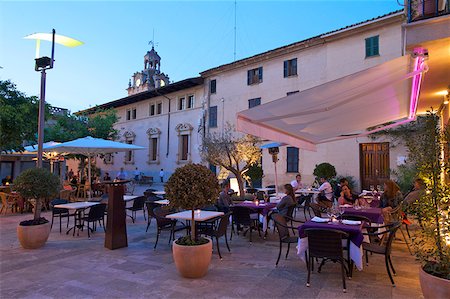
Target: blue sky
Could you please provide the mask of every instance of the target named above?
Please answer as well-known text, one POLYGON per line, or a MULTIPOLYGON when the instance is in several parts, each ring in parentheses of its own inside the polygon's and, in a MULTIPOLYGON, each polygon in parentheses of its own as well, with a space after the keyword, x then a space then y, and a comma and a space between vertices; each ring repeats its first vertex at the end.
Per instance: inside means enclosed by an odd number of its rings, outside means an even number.
MULTIPOLYGON (((45 1, 0 1, 0 80, 10 80, 17 84, 18 89, 29 95, 39 95, 40 74, 34 71, 35 45, 34 41, 22 39, 26 35, 37 32, 50 32, 54 27, 57 33, 81 40, 86 44, 76 48, 55 47, 55 68, 47 72, 47 101, 55 106, 68 108, 73 112, 126 96, 128 81, 133 73, 143 69, 143 57, 150 48, 149 43, 155 31, 156 49, 162 58, 161 70, 170 76, 172 82, 199 75, 201 71, 233 61, 234 43, 234 1, 45 1)), ((236 58, 240 59, 329 31, 400 9, 397 0, 321 1, 241 1, 237 0, 237 43, 236 58)), ((50 54, 50 42, 41 42, 41 56, 50 54)))

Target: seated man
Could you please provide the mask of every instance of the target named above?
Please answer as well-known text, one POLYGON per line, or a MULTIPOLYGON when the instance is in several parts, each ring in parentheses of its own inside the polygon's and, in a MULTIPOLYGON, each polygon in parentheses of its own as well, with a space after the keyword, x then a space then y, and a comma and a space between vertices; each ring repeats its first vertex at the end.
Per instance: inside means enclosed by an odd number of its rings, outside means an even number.
POLYGON ((318 205, 324 208, 331 208, 333 204, 333 190, 331 185, 327 180, 325 177, 321 177, 320 180, 321 185, 318 190, 320 193, 318 196, 318 205))
POLYGON ((407 194, 407 195, 404 200, 404 202, 406 205, 410 205, 415 202, 419 200, 421 197, 425 195, 425 187, 426 187, 424 182, 421 178, 417 178, 419 179, 414 180, 413 186, 413 190, 407 194))
POLYGON ((225 212, 223 213, 228 213, 232 204, 232 200, 230 194, 229 195, 230 186, 228 181, 227 181, 222 184, 223 191, 219 194, 219 197, 217 203, 218 211, 225 212))

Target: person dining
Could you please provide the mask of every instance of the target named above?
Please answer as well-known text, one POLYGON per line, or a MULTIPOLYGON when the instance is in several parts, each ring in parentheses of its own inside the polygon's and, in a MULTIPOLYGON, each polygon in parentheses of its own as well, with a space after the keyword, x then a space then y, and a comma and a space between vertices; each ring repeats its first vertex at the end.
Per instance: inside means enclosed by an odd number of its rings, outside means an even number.
POLYGON ((226 181, 222 183, 222 188, 224 189, 220 192, 219 197, 217 203, 218 211, 226 213, 228 213, 233 202, 229 193, 230 187, 230 185, 228 181, 226 181))
POLYGON ((318 196, 318 204, 320 207, 327 208, 331 208, 333 204, 333 190, 331 185, 324 176, 319 179, 321 184, 318 190, 320 192, 318 196))
POLYGON ((108 172, 106 172, 103 178, 103 181, 111 181, 112 180, 108 172))
POLYGON ((289 215, 288 214, 289 208, 296 205, 295 200, 295 195, 294 190, 291 184, 285 184, 284 187, 285 195, 276 206, 276 209, 278 213, 284 216, 291 216, 289 215))
POLYGON ((387 180, 384 184, 384 191, 380 199, 380 206, 382 209, 382 213, 386 223, 392 222, 391 215, 392 210, 401 204, 403 200, 403 196, 398 185, 392 180, 387 180))
POLYGON ((408 193, 405 198, 404 201, 406 205, 410 205, 415 202, 419 201, 421 197, 425 196, 425 187, 426 187, 424 182, 422 178, 418 178, 414 180, 413 186, 413 190, 408 193))
POLYGON ((355 194, 353 194, 349 186, 347 185, 342 185, 341 188, 340 196, 338 199, 338 201, 339 205, 343 205, 348 204, 353 205, 358 200, 358 196, 355 194))
POLYGON ((294 192, 298 190, 298 189, 302 189, 303 187, 303 183, 301 182, 302 178, 301 174, 299 174, 301 173, 297 174, 295 180, 291 181, 291 183, 290 183, 293 188, 294 192))

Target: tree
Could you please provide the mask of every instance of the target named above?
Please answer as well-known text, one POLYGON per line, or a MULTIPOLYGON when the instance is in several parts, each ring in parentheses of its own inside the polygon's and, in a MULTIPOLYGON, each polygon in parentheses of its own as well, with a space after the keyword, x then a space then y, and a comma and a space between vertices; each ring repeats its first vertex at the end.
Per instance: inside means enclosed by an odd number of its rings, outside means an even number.
POLYGON ((46 128, 45 135, 45 140, 48 141, 64 142, 88 136, 96 138, 100 138, 113 140, 117 139, 118 131, 112 126, 117 122, 118 118, 115 110, 110 109, 108 110, 100 110, 90 116, 63 115, 53 117, 55 124, 46 128))
POLYGON ((258 145, 260 143, 260 139, 254 136, 249 135, 245 135, 241 137, 237 137, 233 134, 234 130, 229 124, 224 130, 223 134, 216 133, 210 134, 203 138, 201 153, 202 158, 210 163, 224 168, 234 174, 237 180, 241 197, 244 196, 244 177, 249 168, 254 164, 259 162, 261 155, 261 150, 258 145))
MULTIPOLYGON (((23 150, 23 141, 36 142, 37 127, 39 104, 38 98, 34 96, 28 97, 17 89, 15 84, 8 80, 4 81, 0 81, 0 152, 7 152, 12 150, 19 151, 23 150)), ((50 106, 46 104, 46 115, 48 115, 50 106)))

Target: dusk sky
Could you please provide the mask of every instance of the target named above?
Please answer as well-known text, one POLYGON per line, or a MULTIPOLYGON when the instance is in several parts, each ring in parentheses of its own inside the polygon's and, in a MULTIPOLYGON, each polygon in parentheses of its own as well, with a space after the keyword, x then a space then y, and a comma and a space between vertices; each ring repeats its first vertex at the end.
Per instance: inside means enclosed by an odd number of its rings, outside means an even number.
MULTIPOLYGON (((0 80, 11 80, 19 90, 29 95, 39 95, 40 85, 40 74, 34 71, 35 42, 22 37, 37 32, 50 32, 54 28, 56 33, 82 40, 85 44, 76 48, 68 48, 57 45, 55 51, 55 67, 47 72, 47 101, 52 105, 69 109, 73 112, 127 96, 126 88, 133 73, 143 69, 143 56, 152 47, 148 44, 155 32, 156 49, 161 57, 161 71, 169 75, 171 81, 178 81, 186 78, 198 76, 201 71, 233 61, 234 35, 234 1, 78 1, 74 2, 64 1, 0 1, 0 80)), ((237 1, 237 59, 243 58, 400 9, 396 0, 317 1, 237 1)), ((41 56, 50 56, 50 41, 41 43, 41 56)))

